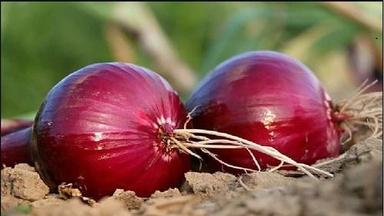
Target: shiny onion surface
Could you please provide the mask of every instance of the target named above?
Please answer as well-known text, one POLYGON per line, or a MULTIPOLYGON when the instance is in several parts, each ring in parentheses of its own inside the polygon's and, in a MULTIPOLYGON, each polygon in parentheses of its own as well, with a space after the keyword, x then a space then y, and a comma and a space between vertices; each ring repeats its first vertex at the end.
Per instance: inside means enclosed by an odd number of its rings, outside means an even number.
MULTIPOLYGON (((220 64, 201 82, 187 102, 187 109, 191 111, 196 108, 192 114, 194 128, 220 131, 238 136, 266 146, 272 146, 282 153, 299 162, 311 164, 320 159, 339 155, 341 149, 340 138, 340 130, 334 117, 330 99, 318 80, 308 68, 298 61, 286 55, 270 51, 258 51, 245 53, 234 57, 220 64)), ((255 163, 245 149, 225 150, 211 150, 222 160, 231 164, 243 167, 256 169, 255 163)), ((279 161, 259 152, 252 151, 262 168, 279 165, 279 161)), ((213 160, 209 160, 214 169, 224 170, 235 173, 236 171, 222 166, 213 160)))

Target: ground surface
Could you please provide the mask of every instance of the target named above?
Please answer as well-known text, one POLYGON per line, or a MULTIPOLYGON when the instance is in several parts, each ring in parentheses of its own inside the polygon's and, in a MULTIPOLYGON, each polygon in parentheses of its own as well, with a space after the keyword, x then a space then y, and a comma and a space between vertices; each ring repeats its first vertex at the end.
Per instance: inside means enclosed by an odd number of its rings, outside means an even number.
POLYGON ((212 174, 207 173, 189 172, 185 174, 186 181, 180 189, 170 189, 164 192, 156 192, 149 198, 145 199, 136 197, 134 193, 129 191, 117 190, 114 195, 98 202, 79 198, 79 191, 66 187, 62 189, 60 194, 49 193, 48 187, 44 184, 33 167, 21 163, 12 168, 4 168, 1 172, 1 205, 2 215, 67 216, 105 216, 109 215, 124 216, 128 215, 137 216, 145 215, 158 216, 200 216, 211 215, 215 216, 254 215, 278 216, 313 215, 319 216, 328 215, 362 216, 367 215, 382 215, 382 140, 369 139, 356 144, 346 152, 344 158, 321 167, 336 174, 334 178, 324 179, 317 181, 305 176, 288 177, 280 173, 259 172, 239 177, 219 172, 212 174))

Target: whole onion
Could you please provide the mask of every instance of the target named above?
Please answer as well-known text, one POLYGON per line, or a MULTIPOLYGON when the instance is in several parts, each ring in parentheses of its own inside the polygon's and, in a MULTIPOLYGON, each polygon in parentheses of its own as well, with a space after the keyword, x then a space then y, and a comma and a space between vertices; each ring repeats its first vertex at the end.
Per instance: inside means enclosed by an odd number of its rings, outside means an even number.
MULTIPOLYGON (((339 155, 341 148, 340 138, 342 130, 338 125, 345 117, 334 109, 330 99, 318 80, 309 69, 298 61, 286 55, 270 51, 250 52, 236 56, 224 62, 218 66, 203 80, 187 102, 187 110, 197 109, 192 113, 192 121, 195 128, 218 131, 238 136, 258 144, 272 147, 299 163, 312 164, 318 160, 339 155)), ((246 168, 257 169, 254 160, 245 149, 215 149, 211 151, 220 159, 232 165, 246 168)), ((252 150, 254 156, 261 168, 278 165, 280 161, 258 151, 252 150)), ((212 165, 217 169, 222 166, 216 160, 211 160, 212 165)), ((236 172, 235 170, 222 167, 227 171, 236 172)))
POLYGON ((70 183, 81 190, 83 194, 97 199, 110 194, 117 188, 134 191, 138 196, 148 196, 156 190, 162 190, 178 186, 182 183, 185 172, 189 170, 190 165, 189 156, 170 144, 169 137, 174 129, 182 127, 186 119, 186 111, 177 94, 162 77, 146 69, 132 64, 114 63, 101 63, 87 66, 69 75, 52 88, 40 108, 34 123, 32 149, 35 165, 46 182, 53 187, 63 182, 70 183))

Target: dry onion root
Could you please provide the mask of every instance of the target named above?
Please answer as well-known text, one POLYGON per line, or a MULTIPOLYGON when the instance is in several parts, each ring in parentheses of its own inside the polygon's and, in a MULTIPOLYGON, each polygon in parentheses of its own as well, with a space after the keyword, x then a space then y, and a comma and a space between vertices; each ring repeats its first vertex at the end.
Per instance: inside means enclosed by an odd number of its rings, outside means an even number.
POLYGON ((229 134, 215 131, 200 129, 187 129, 186 126, 191 119, 191 115, 196 108, 188 114, 188 119, 183 129, 175 129, 170 139, 172 143, 169 143, 184 152, 202 160, 200 156, 191 150, 196 148, 207 154, 222 165, 235 169, 243 170, 245 172, 260 172, 261 168, 257 160, 250 150, 257 150, 282 162, 279 165, 270 169, 269 173, 279 169, 285 164, 291 165, 314 179, 319 179, 313 174, 323 175, 329 177, 334 177, 331 173, 309 165, 297 162, 270 146, 264 146, 242 138, 229 134), (220 159, 208 149, 243 149, 247 150, 258 170, 232 165, 220 159))
MULTIPOLYGON (((264 146, 239 137, 225 133, 214 131, 199 129, 174 129, 174 136, 178 146, 182 145, 187 148, 197 148, 222 164, 228 167, 245 171, 254 172, 260 171, 260 167, 256 159, 250 151, 251 150, 255 150, 281 161, 279 165, 271 169, 270 171, 274 171, 280 168, 284 163, 289 164, 311 177, 317 180, 317 177, 313 174, 318 174, 330 177, 333 177, 333 174, 310 165, 297 162, 270 146, 264 146), (259 168, 256 170, 229 164, 219 159, 215 154, 207 149, 246 149, 250 154, 255 164, 259 168), (210 137, 219 137, 217 138, 207 138, 210 137)), ((200 159, 202 157, 193 155, 200 159)), ((186 150, 180 149, 184 152, 186 150)), ((191 153, 189 151, 185 153, 191 153)))
POLYGON ((368 128, 371 132, 368 138, 378 138, 382 137, 382 92, 375 92, 363 94, 365 91, 377 82, 377 80, 367 85, 366 86, 367 81, 363 82, 363 84, 358 89, 357 93, 352 97, 348 100, 342 101, 338 103, 337 108, 339 110, 338 113, 345 115, 345 120, 341 122, 341 127, 346 131, 343 143, 344 144, 352 140, 352 136, 354 131, 361 127, 368 128))
MULTIPOLYGON (((343 121, 342 120, 341 126, 345 131, 344 136, 342 139, 342 144, 346 145, 352 140, 353 134, 356 131, 361 127, 365 127, 372 132, 364 139, 374 138, 379 139, 383 136, 382 127, 382 122, 383 118, 382 111, 382 92, 377 92, 367 93, 363 94, 367 89, 376 84, 377 80, 367 85, 367 80, 362 83, 362 84, 357 90, 356 94, 348 100, 341 101, 337 106, 339 110, 339 113, 343 113, 347 118, 343 121)), ((346 157, 346 152, 336 157, 317 163, 313 166, 317 167, 321 167, 329 164, 336 163, 346 157)), ((345 150, 348 150, 354 143, 346 147, 345 150)))

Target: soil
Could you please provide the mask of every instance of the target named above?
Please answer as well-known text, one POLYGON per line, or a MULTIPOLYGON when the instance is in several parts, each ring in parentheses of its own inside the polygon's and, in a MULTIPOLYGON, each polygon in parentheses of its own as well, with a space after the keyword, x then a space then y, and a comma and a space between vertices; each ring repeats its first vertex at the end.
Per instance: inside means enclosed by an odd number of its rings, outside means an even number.
POLYGON ((354 145, 339 159, 319 167, 335 174, 334 178, 323 178, 315 180, 307 176, 282 171, 276 172, 262 172, 247 174, 237 177, 230 174, 218 172, 214 173, 189 172, 185 174, 185 183, 179 188, 173 188, 166 191, 157 191, 148 198, 138 198, 134 192, 117 189, 113 195, 97 202, 93 200, 82 197, 78 190, 68 185, 62 185, 59 194, 50 194, 48 188, 43 182, 34 168, 24 164, 19 164, 12 168, 8 167, 1 170, 1 205, 2 215, 65 216, 145 216, 205 216, 209 215, 218 216, 250 215, 281 216, 321 215, 353 216, 382 215, 382 169, 382 141, 371 138, 354 145))

